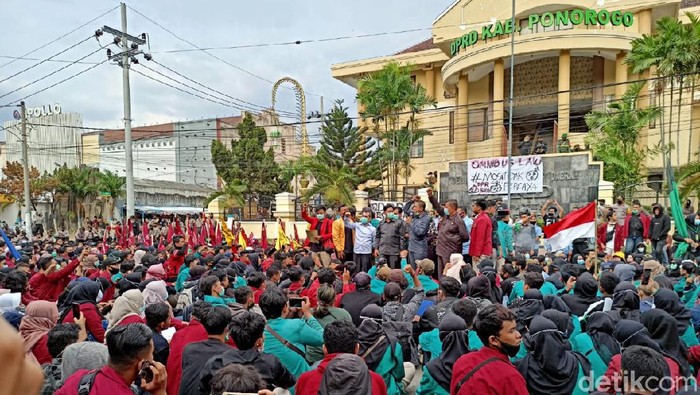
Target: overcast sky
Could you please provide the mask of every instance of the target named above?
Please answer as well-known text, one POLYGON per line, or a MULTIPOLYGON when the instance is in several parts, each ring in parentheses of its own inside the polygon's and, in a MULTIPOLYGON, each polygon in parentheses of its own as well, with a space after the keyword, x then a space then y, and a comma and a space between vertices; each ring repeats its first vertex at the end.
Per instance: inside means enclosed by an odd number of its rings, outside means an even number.
MULTIPOLYGON (((424 28, 428 30, 435 19, 453 0, 357 0, 349 2, 308 0, 289 2, 267 0, 245 1, 167 1, 145 0, 126 3, 181 37, 201 47, 211 47, 274 43, 424 28)), ((239 67, 270 81, 289 76, 298 80, 307 90, 308 111, 320 110, 320 95, 326 97, 326 110, 334 99, 344 99, 352 114, 356 114, 353 89, 331 77, 330 66, 335 63, 391 54, 430 37, 430 30, 409 33, 285 46, 273 46, 211 51, 215 55, 239 67)), ((113 1, 77 0, 45 1, 2 0, 3 22, 0 26, 0 66, 10 61, 7 56, 20 56, 66 33, 119 4, 113 1)), ((267 107, 271 104, 271 84, 236 69, 202 52, 158 53, 162 51, 192 48, 128 8, 128 32, 136 35, 146 31, 150 37, 150 50, 157 61, 203 84, 245 101, 267 107)), ((69 81, 26 100, 28 106, 60 103, 64 112, 78 112, 84 115, 84 126, 118 127, 123 116, 121 70, 116 66, 106 63, 69 81)), ((149 80, 132 72, 132 117, 135 125, 240 114, 239 110, 202 100, 149 80)), ((77 43, 105 24, 120 29, 120 11, 116 9, 104 17, 27 57, 44 59, 77 43)), ((62 67, 68 63, 47 62, 0 84, 0 96, 62 67)), ((0 105, 8 104, 91 66, 80 63, 19 91, 0 98, 0 105)), ((64 60, 76 60, 98 49, 98 42, 92 39, 57 57, 64 60)), ((36 61, 19 60, 0 68, 0 80, 36 63, 36 61)), ((278 96, 278 109, 291 111, 295 108, 293 92, 280 88, 278 96)), ((106 49, 86 58, 85 62, 98 62, 106 59, 106 49)), ((12 108, 0 108, 0 123, 12 118, 12 108)), ((168 71, 153 63, 145 63, 150 67, 171 75, 168 71)), ((99 40, 103 45, 109 43, 110 37, 106 35, 99 40)))

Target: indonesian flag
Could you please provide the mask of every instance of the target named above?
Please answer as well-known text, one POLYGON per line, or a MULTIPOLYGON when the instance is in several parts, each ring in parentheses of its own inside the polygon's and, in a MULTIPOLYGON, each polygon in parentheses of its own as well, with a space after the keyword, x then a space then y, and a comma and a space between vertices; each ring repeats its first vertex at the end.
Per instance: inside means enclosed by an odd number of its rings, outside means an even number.
POLYGON ((596 204, 593 202, 585 207, 571 212, 559 221, 543 228, 546 240, 545 243, 548 251, 556 251, 561 250, 569 246, 575 238, 592 238, 596 236, 595 215, 596 217, 596 204))

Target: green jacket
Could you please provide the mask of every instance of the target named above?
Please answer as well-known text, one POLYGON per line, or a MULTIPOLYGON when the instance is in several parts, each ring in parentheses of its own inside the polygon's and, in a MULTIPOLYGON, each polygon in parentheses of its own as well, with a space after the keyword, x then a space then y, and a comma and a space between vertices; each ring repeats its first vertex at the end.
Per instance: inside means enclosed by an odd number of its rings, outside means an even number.
POLYGON ((233 298, 216 297, 214 296, 209 295, 205 295, 203 299, 204 301, 209 303, 213 305, 214 306, 228 306, 229 303, 233 304, 237 301, 233 298))
POLYGON ((383 295, 383 291, 385 286, 387 283, 384 281, 380 280, 376 278, 372 278, 370 286, 370 290, 375 293, 379 295, 383 295))
MULTIPOLYGON (((442 341, 440 340, 438 327, 433 329, 434 330, 422 333, 419 337, 419 344, 423 350, 430 353, 430 359, 426 363, 439 357, 442 352, 442 341)), ((478 350, 482 348, 483 344, 474 330, 468 330, 469 349, 474 350, 478 350)))
MULTIPOLYGON (((320 325, 325 329, 330 323, 341 320, 352 322, 352 319, 350 315, 345 309, 333 307, 329 307, 328 310, 329 314, 320 318, 316 318, 320 325)), ((307 361, 312 364, 323 359, 324 355, 322 346, 308 346, 306 351, 307 357, 307 361)))
MULTIPOLYGON (((307 319, 289 319, 277 318, 269 320, 267 324, 284 339, 295 345, 295 346, 304 352, 305 346, 323 346, 323 328, 314 317, 307 319)), ((298 379, 300 375, 309 370, 309 365, 304 358, 286 346, 269 333, 266 327, 264 334, 264 352, 276 356, 285 367, 298 379)))
POLYGON ((423 374, 418 388, 415 395, 449 395, 449 391, 446 390, 435 381, 430 374, 426 366, 423 366, 423 374))
POLYGON ((692 324, 687 327, 685 331, 682 335, 681 338, 685 343, 688 347, 697 346, 695 345, 700 345, 700 342, 699 342, 696 334, 692 325, 692 324))
POLYGON ((393 352, 388 347, 382 359, 374 371, 378 374, 381 375, 387 387, 387 391, 388 395, 402 395, 404 392, 402 381, 405 374, 403 363, 403 355, 401 345, 397 343, 393 352))
MULTIPOLYGON (((517 299, 524 297, 524 281, 521 280, 514 283, 513 288, 509 297, 509 303, 511 303, 517 299)), ((556 295, 558 291, 555 285, 551 282, 545 281, 539 291, 544 295, 556 295)))
POLYGON ((674 289, 680 296, 681 301, 685 306, 686 308, 691 309, 694 307, 698 298, 698 294, 700 291, 700 287, 697 287, 694 283, 689 286, 686 286, 686 283, 683 278, 674 285, 674 289))
POLYGON ((510 225, 502 221, 498 221, 497 233, 503 255, 504 256, 511 254, 514 250, 514 244, 513 230, 510 225))
POLYGON ((179 273, 177 277, 175 285, 175 289, 178 293, 183 291, 184 289, 184 282, 189 278, 190 268, 183 264, 179 273))
POLYGON ((591 370, 592 368, 594 382, 604 375, 608 367, 608 366, 601 357, 596 350, 592 339, 588 333, 580 333, 574 337, 570 337, 570 341, 572 348, 572 350, 580 353, 587 357, 587 358, 591 364, 591 370))

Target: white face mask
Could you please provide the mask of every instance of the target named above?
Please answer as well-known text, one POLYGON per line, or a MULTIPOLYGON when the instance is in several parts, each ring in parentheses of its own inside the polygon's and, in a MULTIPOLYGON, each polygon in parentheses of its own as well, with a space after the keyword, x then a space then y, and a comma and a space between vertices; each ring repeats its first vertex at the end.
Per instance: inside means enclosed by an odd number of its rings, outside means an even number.
POLYGON ((101 299, 102 301, 103 296, 103 292, 100 290, 98 294, 96 299, 96 303, 100 303, 101 299))

